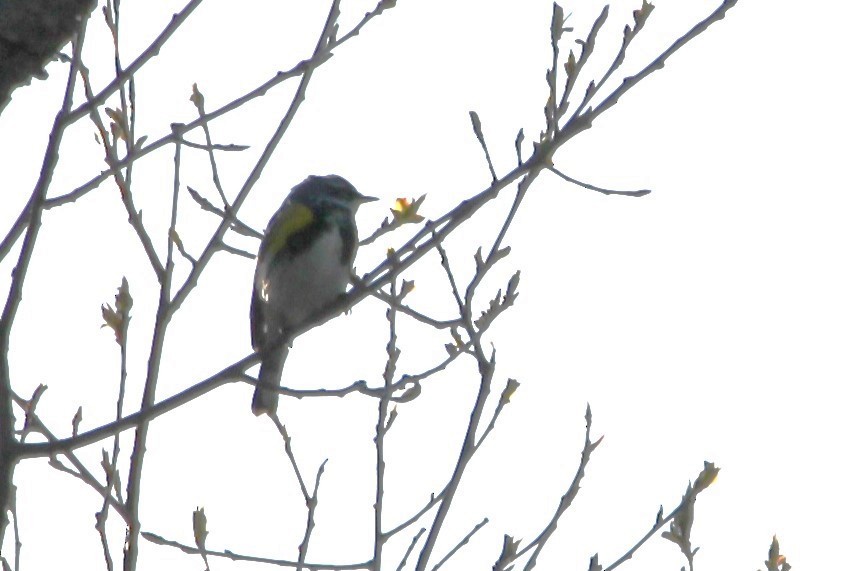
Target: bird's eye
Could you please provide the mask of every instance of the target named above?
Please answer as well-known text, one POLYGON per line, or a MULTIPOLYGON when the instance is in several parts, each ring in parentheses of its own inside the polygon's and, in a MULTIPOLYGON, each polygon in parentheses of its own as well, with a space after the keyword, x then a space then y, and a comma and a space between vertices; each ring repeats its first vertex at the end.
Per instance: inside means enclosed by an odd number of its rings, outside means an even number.
POLYGON ((266 279, 262 281, 260 295, 262 300, 266 302, 269 301, 270 285, 270 281, 266 279))

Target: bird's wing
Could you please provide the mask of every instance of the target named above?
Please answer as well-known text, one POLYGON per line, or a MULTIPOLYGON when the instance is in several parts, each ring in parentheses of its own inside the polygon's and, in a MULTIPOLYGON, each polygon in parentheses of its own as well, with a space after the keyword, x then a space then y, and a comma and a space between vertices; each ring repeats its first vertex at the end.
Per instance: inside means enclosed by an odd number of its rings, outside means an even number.
POLYGON ((312 210, 307 206, 298 202, 287 201, 271 220, 265 233, 260 250, 259 263, 264 263, 280 254, 285 249, 290 246, 289 241, 315 222, 315 216, 312 210))
POLYGON ((259 350, 265 345, 264 334, 265 328, 262 307, 263 302, 258 291, 258 286, 254 284, 251 301, 250 313, 251 329, 251 337, 252 345, 255 350, 259 350))
POLYGON ((252 346, 257 350, 262 349, 269 340, 265 338, 270 332, 264 316, 264 305, 267 301, 260 290, 262 283, 267 281, 268 270, 277 257, 302 248, 307 240, 307 233, 311 233, 313 226, 317 226, 317 218, 308 206, 298 202, 287 200, 271 219, 266 230, 260 246, 250 308, 252 346))

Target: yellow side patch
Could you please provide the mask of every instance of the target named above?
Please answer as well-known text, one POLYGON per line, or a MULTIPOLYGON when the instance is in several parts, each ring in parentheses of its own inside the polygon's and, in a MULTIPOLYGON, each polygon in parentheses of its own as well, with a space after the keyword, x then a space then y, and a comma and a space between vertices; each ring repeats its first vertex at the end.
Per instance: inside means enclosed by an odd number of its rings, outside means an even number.
POLYGON ((276 220, 274 227, 270 229, 268 240, 269 243, 268 252, 275 253, 279 252, 286 247, 291 236, 310 225, 314 220, 314 214, 310 208, 300 203, 294 203, 287 206, 283 215, 276 220))

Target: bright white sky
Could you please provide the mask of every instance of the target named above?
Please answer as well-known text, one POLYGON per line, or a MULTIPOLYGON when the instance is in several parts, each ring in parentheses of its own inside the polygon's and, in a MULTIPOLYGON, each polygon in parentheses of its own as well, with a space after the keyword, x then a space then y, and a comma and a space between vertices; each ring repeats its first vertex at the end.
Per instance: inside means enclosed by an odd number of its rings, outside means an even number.
MULTIPOLYGON (((581 494, 541 557, 543 569, 585 569, 596 551, 605 566, 625 552, 650 526, 661 503, 670 511, 707 459, 722 467, 720 478, 696 503, 696 569, 758 569, 774 532, 795 569, 839 568, 854 531, 852 384, 856 286, 853 178, 848 168, 855 125, 849 73, 854 8, 847 3, 742 0, 727 17, 684 49, 557 155, 555 164, 572 176, 615 189, 653 188, 646 198, 605 197, 544 175, 529 195, 508 238, 512 251, 483 292, 488 297, 519 267, 522 271, 519 301, 492 328, 500 379, 517 378, 521 386, 465 481, 435 553, 442 555, 486 515, 491 521, 447 564, 449 569, 486 568, 496 560, 504 532, 528 542, 544 526, 575 472, 583 439, 585 405, 592 403, 595 436, 606 435, 588 468, 581 494)), ((423 214, 437 217, 490 182, 467 112, 477 109, 498 172, 514 165, 513 139, 521 126, 530 142, 542 127, 550 1, 400 1, 314 75, 305 105, 241 214, 245 221, 261 229, 290 187, 310 173, 339 173, 382 201, 360 211, 363 235, 375 229, 396 197, 427 195, 423 214)), ((77 406, 84 407, 83 430, 99 426, 114 415, 118 352, 98 310, 127 275, 134 296, 128 410, 138 407, 156 299, 151 271, 123 213, 115 186, 106 183, 83 200, 47 213, 14 332, 11 358, 16 391, 28 396, 39 382, 50 385, 38 408, 57 434, 67 435, 77 406)), ((143 494, 143 529, 191 544, 191 511, 205 505, 212 549, 294 559, 306 515, 276 432, 249 412, 251 386, 233 384, 151 424, 143 494)), ((187 98, 197 81, 211 110, 310 54, 327 11, 326 2, 252 2, 242 6, 210 0, 138 77, 138 135, 160 138, 172 122, 190 122, 197 113, 187 98)), ((370 557, 374 402, 353 395, 338 401, 282 401, 281 410, 302 468, 310 479, 326 457, 310 561, 360 561, 370 557)), ((461 362, 425 384, 419 400, 399 407, 387 462, 389 522, 399 522, 441 489, 458 449, 477 381, 472 363, 461 362)), ((171 325, 158 396, 172 395, 249 353, 248 308, 252 262, 222 254, 171 325)), ((103 566, 93 515, 101 505, 95 493, 41 461, 25 461, 16 470, 24 569, 103 566)), ((297 341, 286 365, 284 385, 341 387, 361 378, 377 384, 384 364, 384 307, 373 300, 297 341)), ((65 79, 64 66, 54 64, 50 79, 19 90, 0 118, 3 187, 0 226, 5 234, 32 189, 65 79)), ((291 98, 294 80, 211 126, 216 141, 252 145, 250 151, 219 155, 220 176, 233 197, 291 98)), ((704 0, 661 0, 627 60, 626 74, 635 71, 718 4, 704 0)), ((163 252, 172 175, 172 148, 134 166, 135 200, 163 252)), ((68 132, 51 196, 76 188, 103 167, 90 123, 68 132)), ((139 52, 182 4, 124 1, 125 63, 139 52)), ((402 320, 400 372, 418 372, 435 362, 447 341, 402 320)), ((453 309, 434 257, 415 269, 411 304, 445 318, 453 309)), ((505 200, 462 231, 449 248, 464 281, 475 248, 492 243, 505 200)), ((215 221, 183 195, 178 230, 189 251, 199 253, 215 221)), ((86 60, 97 88, 108 82, 112 58, 99 17, 89 27, 86 60)), ((625 569, 679 569, 683 559, 675 546, 657 537, 625 569)), ((199 569, 199 558, 144 542, 139 568, 199 569)), ((182 181, 215 199, 205 154, 184 150, 182 181)), ((615 1, 597 47, 610 58, 635 2, 615 1)), ((602 4, 583 0, 564 6, 576 31, 586 31, 602 4)), ((358 268, 366 270, 409 234, 408 229, 360 253, 358 268)), ((348 29, 370 5, 344 0, 342 29, 348 29)), ((393 569, 412 534, 388 545, 393 569)), ((101 445, 79 453, 97 474, 101 445)), ((5 292, 14 254, 0 263, 5 292)), ((122 532, 117 524, 113 552, 120 554, 122 532)), ((212 560, 215 569, 250 567, 212 560)), ((130 432, 123 439, 124 461, 131 450, 130 432)))

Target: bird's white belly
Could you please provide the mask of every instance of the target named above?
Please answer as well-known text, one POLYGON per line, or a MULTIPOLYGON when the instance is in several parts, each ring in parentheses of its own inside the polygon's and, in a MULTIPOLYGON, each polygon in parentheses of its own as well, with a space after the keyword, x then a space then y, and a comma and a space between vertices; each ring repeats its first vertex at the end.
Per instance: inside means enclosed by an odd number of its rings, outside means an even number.
POLYGON ((268 301, 265 305, 266 320, 270 323, 276 323, 280 327, 292 327, 299 324, 334 301, 347 287, 353 260, 342 263, 343 242, 337 230, 331 229, 318 237, 310 247, 292 260, 286 258, 278 261, 275 267, 270 267, 266 276, 256 276, 264 282, 256 285, 268 294, 268 301))

